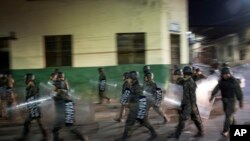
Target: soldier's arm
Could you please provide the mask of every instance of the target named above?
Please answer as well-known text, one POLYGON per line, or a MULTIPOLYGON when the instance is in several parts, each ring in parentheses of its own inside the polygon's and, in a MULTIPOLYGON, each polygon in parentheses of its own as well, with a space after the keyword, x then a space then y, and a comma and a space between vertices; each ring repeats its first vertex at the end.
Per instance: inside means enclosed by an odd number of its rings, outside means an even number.
POLYGON ((235 91, 236 97, 239 102, 240 105, 239 105, 242 109, 243 105, 243 93, 241 88, 237 80, 236 79, 235 86, 235 91))
POLYGON ((69 89, 69 84, 67 80, 65 80, 65 87, 68 91, 69 89))
POLYGON ((218 93, 219 89, 219 84, 217 84, 215 88, 213 90, 211 96, 209 100, 211 102, 216 94, 218 93))

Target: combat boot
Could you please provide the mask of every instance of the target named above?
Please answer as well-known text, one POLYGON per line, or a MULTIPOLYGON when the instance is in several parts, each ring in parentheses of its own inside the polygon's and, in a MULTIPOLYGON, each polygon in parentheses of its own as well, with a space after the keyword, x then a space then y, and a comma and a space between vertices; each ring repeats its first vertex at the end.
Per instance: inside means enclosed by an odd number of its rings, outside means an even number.
POLYGON ((179 139, 179 135, 175 133, 173 133, 168 136, 166 137, 169 138, 174 138, 179 139))
POLYGON ((204 136, 204 132, 199 132, 192 137, 203 137, 204 136))

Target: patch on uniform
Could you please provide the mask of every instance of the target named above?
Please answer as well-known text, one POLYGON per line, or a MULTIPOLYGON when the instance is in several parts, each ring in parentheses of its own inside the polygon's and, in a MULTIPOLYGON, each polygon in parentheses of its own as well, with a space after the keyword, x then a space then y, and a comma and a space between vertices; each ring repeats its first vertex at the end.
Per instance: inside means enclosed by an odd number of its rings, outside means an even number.
POLYGON ((156 106, 160 106, 162 99, 162 91, 159 87, 156 91, 155 100, 155 104, 156 106))
POLYGON ((75 120, 74 116, 75 118, 75 112, 74 103, 71 101, 67 101, 69 102, 65 102, 65 124, 68 125, 73 125, 73 124, 75 120))
POLYGON ((120 101, 120 103, 124 105, 124 104, 128 103, 128 101, 131 91, 129 89, 125 89, 124 93, 122 93, 120 101))
POLYGON ((28 102, 27 106, 29 113, 30 117, 33 118, 40 118, 41 115, 39 106, 37 105, 40 103, 36 102, 32 102, 36 100, 36 97, 34 96, 32 96, 28 98, 27 99, 26 101, 28 102))
POLYGON ((104 91, 105 90, 106 80, 102 80, 100 81, 100 85, 99 89, 102 91, 104 91))
POLYGON ((144 119, 146 117, 147 111, 147 100, 146 96, 140 96, 138 102, 139 106, 137 115, 137 119, 144 119))

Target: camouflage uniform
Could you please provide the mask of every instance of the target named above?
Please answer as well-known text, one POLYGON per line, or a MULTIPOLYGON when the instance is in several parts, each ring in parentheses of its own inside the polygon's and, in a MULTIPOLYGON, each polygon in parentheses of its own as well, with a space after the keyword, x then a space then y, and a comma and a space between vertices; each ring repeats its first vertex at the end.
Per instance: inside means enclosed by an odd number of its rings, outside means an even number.
POLYGON ((101 104, 103 101, 103 99, 107 99, 108 101, 109 102, 110 102, 110 98, 105 95, 106 85, 106 77, 104 73, 105 72, 101 72, 99 76, 99 83, 98 87, 99 95, 99 103, 101 104))
POLYGON ((223 105, 223 109, 225 113, 225 119, 223 133, 228 132, 230 127, 230 125, 235 124, 235 121, 234 114, 236 111, 235 107, 236 105, 236 98, 239 102, 240 106, 242 106, 243 102, 243 96, 242 91, 238 82, 234 77, 230 77, 229 79, 225 79, 221 78, 218 83, 217 85, 212 92, 211 100, 213 98, 220 89, 222 98, 223 105))
MULTIPOLYGON (((41 111, 39 106, 38 108, 38 104, 40 103, 32 103, 27 105, 28 110, 28 114, 25 120, 22 135, 20 139, 17 140, 22 141, 26 140, 28 134, 30 130, 32 120, 36 120, 43 135, 43 139, 44 141, 48 140, 48 135, 46 130, 43 125, 41 121, 41 111)), ((39 90, 34 81, 33 82, 29 82, 27 83, 26 92, 26 102, 31 102, 38 99, 39 97, 39 90)))
POLYGON ((182 131, 185 127, 185 123, 191 116, 191 118, 198 129, 198 133, 194 136, 199 136, 203 135, 203 127, 199 112, 196 102, 196 94, 195 92, 197 87, 194 81, 191 77, 191 76, 188 78, 184 78, 183 85, 183 98, 181 102, 181 109, 180 113, 179 122, 175 133, 168 137, 172 137, 179 138, 180 135, 182 131))
POLYGON ((151 108, 152 107, 156 113, 162 117, 164 121, 163 123, 166 123, 167 121, 167 119, 164 114, 162 110, 159 105, 156 105, 155 102, 156 96, 156 92, 157 86, 155 82, 151 80, 147 81, 145 81, 144 84, 144 88, 143 86, 145 93, 146 91, 147 100, 148 98, 149 108, 151 108))
POLYGON ((55 91, 57 92, 56 96, 54 96, 55 109, 56 113, 56 117, 54 126, 53 131, 53 141, 60 141, 63 139, 59 139, 59 130, 65 125, 68 129, 71 132, 77 136, 80 140, 84 141, 86 140, 85 136, 82 135, 73 125, 75 121, 74 118, 75 111, 74 106, 74 104, 71 98, 68 93, 69 87, 68 89, 68 84, 66 80, 55 80, 53 84, 55 85, 56 89, 55 91), (67 112, 70 112, 69 115, 66 115, 67 112), (67 110, 67 105, 69 108, 69 110, 67 110))
POLYGON ((151 137, 154 138, 157 136, 157 135, 154 129, 150 123, 149 124, 148 118, 148 114, 149 106, 146 107, 147 111, 146 109, 145 117, 141 119, 138 119, 137 114, 138 116, 139 105, 139 101, 140 97, 144 97, 142 95, 142 87, 140 86, 138 81, 136 81, 131 87, 131 93, 129 97, 129 102, 128 106, 129 110, 128 116, 126 122, 125 129, 123 135, 122 140, 124 140, 129 137, 132 133, 134 129, 133 130, 134 125, 137 121, 143 126, 147 128, 148 128, 151 133, 151 137))

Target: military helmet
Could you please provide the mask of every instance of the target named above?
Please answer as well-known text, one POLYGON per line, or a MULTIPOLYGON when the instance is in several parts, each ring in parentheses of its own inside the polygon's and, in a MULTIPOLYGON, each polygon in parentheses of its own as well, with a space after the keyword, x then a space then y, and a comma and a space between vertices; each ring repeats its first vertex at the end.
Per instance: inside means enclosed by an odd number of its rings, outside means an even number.
POLYGON ((133 80, 138 80, 139 77, 139 73, 136 71, 130 71, 129 74, 129 78, 131 78, 133 80))
POLYGON ((104 72, 103 68, 101 67, 99 67, 98 70, 98 72, 104 72))
POLYGON ((35 75, 31 73, 27 73, 24 78, 26 83, 30 81, 34 81, 35 79, 35 75))
POLYGON ((223 67, 221 70, 221 75, 226 74, 231 74, 231 72, 230 67, 223 67))
POLYGON ((154 74, 150 72, 147 72, 144 77, 148 78, 146 79, 151 79, 151 81, 154 77, 154 74))
POLYGON ((192 67, 188 66, 185 66, 183 69, 183 74, 186 75, 192 75, 193 74, 193 70, 192 67))
POLYGON ((57 78, 64 78, 64 73, 62 72, 58 72, 57 74, 57 78))
POLYGON ((143 72, 146 73, 150 71, 150 66, 146 65, 143 67, 143 72))
POLYGON ((177 69, 174 71, 174 75, 182 75, 182 70, 181 69, 177 69))
POLYGON ((127 79, 129 78, 129 72, 124 72, 123 75, 124 78, 127 79))

